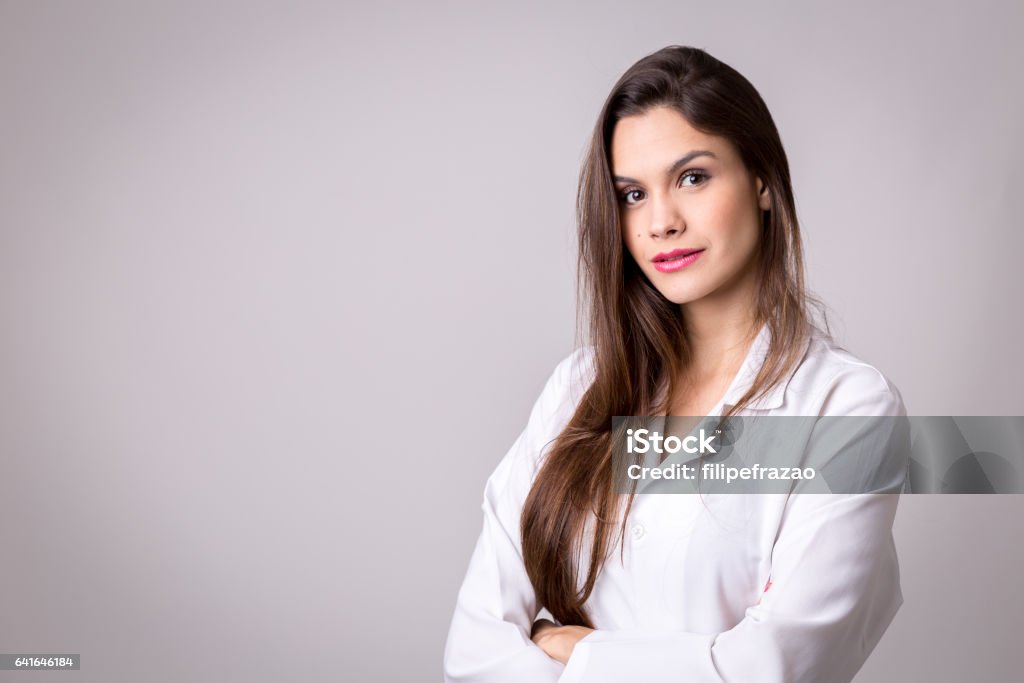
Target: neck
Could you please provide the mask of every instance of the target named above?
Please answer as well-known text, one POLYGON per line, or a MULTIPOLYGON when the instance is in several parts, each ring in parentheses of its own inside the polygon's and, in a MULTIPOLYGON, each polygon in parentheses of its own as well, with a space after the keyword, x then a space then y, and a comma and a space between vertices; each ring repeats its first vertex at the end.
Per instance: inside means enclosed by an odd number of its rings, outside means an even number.
POLYGON ((692 355, 688 373, 691 377, 704 378, 726 375, 732 376, 737 371, 759 330, 753 305, 756 278, 746 278, 729 292, 721 292, 681 306, 681 312, 683 316, 692 355))

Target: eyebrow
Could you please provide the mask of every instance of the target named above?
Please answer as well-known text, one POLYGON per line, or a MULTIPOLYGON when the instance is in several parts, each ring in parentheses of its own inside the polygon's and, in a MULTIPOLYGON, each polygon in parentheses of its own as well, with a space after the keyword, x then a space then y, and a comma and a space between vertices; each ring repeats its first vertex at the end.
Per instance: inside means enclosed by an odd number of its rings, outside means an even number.
MULTIPOLYGON (((695 150, 688 153, 671 164, 665 171, 665 175, 673 175, 684 166, 697 157, 704 156, 708 156, 717 159, 717 157, 713 152, 706 150, 695 150)), ((614 182, 623 182, 640 183, 636 179, 624 176, 614 176, 614 182)))

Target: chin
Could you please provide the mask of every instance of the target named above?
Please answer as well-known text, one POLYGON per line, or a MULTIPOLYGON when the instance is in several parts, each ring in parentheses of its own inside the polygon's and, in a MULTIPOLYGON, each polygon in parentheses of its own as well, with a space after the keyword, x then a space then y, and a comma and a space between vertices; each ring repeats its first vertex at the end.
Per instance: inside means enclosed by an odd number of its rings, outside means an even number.
POLYGON ((693 303, 712 296, 721 295, 727 298, 743 284, 743 272, 717 270, 705 272, 679 273, 683 277, 653 278, 648 274, 649 280, 664 298, 676 305, 683 305, 693 303))
POLYGON ((663 297, 674 304, 682 305, 694 302, 703 298, 709 293, 706 288, 684 287, 669 287, 665 288, 657 288, 663 297))

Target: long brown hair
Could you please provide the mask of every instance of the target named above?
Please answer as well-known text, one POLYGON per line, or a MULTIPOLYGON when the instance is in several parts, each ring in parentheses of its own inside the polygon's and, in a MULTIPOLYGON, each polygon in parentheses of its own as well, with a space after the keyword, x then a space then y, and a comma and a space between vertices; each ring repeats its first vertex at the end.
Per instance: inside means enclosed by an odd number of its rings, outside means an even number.
MULTIPOLYGON (((764 212, 758 261, 760 287, 755 303, 756 323, 769 326, 770 342, 764 362, 748 391, 725 414, 730 416, 772 388, 799 362, 811 321, 809 304, 818 301, 805 291, 801 242, 787 158, 770 112, 755 88, 738 72, 700 49, 671 45, 641 59, 623 74, 604 103, 581 169, 577 199, 579 301, 577 329, 587 328, 592 347, 594 378, 564 430, 556 438, 523 506, 521 528, 524 563, 540 603, 561 623, 594 627, 584 608, 613 542, 620 500, 611 483, 611 417, 662 414, 677 388, 677 379, 690 360, 689 344, 679 305, 664 298, 640 270, 622 242, 618 202, 610 168, 610 144, 616 123, 624 117, 642 114, 656 106, 671 106, 702 132, 727 139, 735 146, 748 170, 763 180, 770 194, 770 209, 764 212), (584 543, 589 543, 590 562, 581 588, 577 568, 584 543), (594 514, 591 538, 583 538, 589 514, 594 514), (657 395, 661 381, 667 381, 668 391, 659 402, 657 395)), ((633 499, 631 492, 618 530, 621 538, 633 499)))

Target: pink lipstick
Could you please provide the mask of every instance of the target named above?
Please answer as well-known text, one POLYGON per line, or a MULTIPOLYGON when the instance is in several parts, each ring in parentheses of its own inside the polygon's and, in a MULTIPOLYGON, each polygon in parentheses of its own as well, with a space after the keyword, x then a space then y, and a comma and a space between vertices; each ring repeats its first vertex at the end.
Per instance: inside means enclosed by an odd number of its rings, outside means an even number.
POLYGON ((700 257, 704 250, 702 249, 677 249, 669 252, 657 254, 652 260, 654 267, 661 272, 673 272, 692 264, 700 257))

